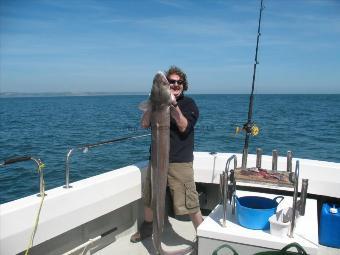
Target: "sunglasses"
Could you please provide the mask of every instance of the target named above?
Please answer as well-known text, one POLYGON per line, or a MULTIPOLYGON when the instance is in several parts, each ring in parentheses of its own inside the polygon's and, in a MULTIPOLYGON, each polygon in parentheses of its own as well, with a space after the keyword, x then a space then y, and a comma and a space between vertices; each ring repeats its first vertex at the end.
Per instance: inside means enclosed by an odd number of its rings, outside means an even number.
POLYGON ((184 81, 182 80, 176 80, 170 79, 168 80, 171 85, 173 84, 174 86, 177 82, 178 85, 183 85, 184 81))

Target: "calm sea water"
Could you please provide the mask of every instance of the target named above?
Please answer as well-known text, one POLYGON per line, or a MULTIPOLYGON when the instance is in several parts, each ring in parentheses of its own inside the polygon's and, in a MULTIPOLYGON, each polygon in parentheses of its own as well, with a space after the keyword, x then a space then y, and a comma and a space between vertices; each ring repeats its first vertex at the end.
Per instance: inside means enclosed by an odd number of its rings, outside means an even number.
MULTIPOLYGON (((148 133, 139 127, 140 112, 137 105, 147 96, 128 96, 64 97, 12 98, 0 98, 0 160, 16 156, 30 155, 40 158, 45 164, 45 180, 47 190, 65 184, 65 162, 66 154, 69 149, 83 144, 109 140, 117 137, 148 133)), ((272 150, 277 149, 282 156, 289 150, 293 151, 295 157, 340 162, 340 95, 255 95, 254 120, 261 130, 257 137, 251 138, 250 153, 255 153, 256 146, 263 148, 265 154, 270 155, 272 150)), ((247 118, 249 95, 190 95, 195 99, 200 111, 200 118, 196 126, 195 151, 241 152, 244 141, 244 135, 234 135, 235 126, 244 124, 247 118)), ((85 154, 77 151, 73 154, 71 162, 71 182, 92 176, 148 158, 148 152, 150 137, 111 144, 91 149, 85 154)), ((0 168, 0 202, 3 203, 38 192, 38 176, 34 162, 23 162, 0 168)))

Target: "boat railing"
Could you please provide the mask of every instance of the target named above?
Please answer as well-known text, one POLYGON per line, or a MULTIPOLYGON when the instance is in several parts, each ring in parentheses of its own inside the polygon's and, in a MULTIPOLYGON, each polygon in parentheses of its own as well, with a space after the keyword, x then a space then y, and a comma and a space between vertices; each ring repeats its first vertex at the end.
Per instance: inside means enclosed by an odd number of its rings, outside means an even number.
POLYGON ((237 166, 237 156, 235 155, 231 155, 233 156, 229 157, 226 163, 225 172, 228 172, 229 170, 230 163, 233 159, 234 161, 234 170, 236 170, 237 166))
POLYGON ((292 211, 292 215, 291 224, 288 235, 291 238, 295 237, 294 236, 294 232, 296 223, 296 219, 298 215, 304 216, 305 214, 305 210, 307 195, 308 183, 308 179, 302 179, 302 184, 300 196, 300 200, 298 200, 298 196, 299 178, 299 160, 296 161, 296 166, 295 171, 294 173, 290 173, 289 177, 294 186, 293 200, 292 211))
POLYGON ((71 157, 75 151, 82 151, 83 153, 87 153, 90 148, 92 148, 108 144, 110 144, 122 141, 140 138, 149 136, 152 134, 142 134, 144 135, 139 135, 122 137, 109 140, 105 141, 97 142, 97 143, 81 145, 73 148, 69 149, 66 156, 65 169, 65 184, 64 188, 69 189, 67 188, 71 188, 70 183, 70 161, 71 157))
POLYGON ((236 185, 234 177, 234 172, 233 172, 237 167, 237 156, 235 155, 231 155, 233 156, 229 157, 226 163, 225 171, 220 174, 220 189, 221 201, 223 208, 223 216, 222 227, 226 227, 227 206, 227 201, 229 200, 231 204, 231 202, 232 198, 236 189, 236 185), (234 169, 233 169, 229 171, 229 167, 232 160, 234 160, 234 169))
POLYGON ((37 164, 37 170, 39 174, 39 188, 40 192, 36 195, 40 197, 41 196, 46 195, 44 192, 44 182, 43 171, 44 163, 38 158, 37 158, 30 156, 20 156, 22 157, 17 157, 11 158, 4 160, 0 163, 0 167, 4 167, 4 166, 16 163, 21 162, 32 160, 33 161, 37 164))

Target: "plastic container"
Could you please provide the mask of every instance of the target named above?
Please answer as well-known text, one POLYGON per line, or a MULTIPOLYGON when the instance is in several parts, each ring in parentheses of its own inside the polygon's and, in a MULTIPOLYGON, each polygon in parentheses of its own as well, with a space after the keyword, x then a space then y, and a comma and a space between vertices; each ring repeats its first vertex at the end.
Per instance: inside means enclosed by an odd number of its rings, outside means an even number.
POLYGON ((336 248, 340 248, 340 205, 336 204, 324 203, 322 207, 320 219, 319 236, 319 242, 322 246, 323 245, 336 248))
POLYGON ((284 237, 286 237, 287 236, 290 224, 290 221, 289 221, 285 223, 281 221, 277 220, 277 216, 274 214, 269 218, 270 228, 270 233, 275 236, 284 237))
POLYGON ((258 230, 259 229, 269 229, 269 223, 268 219, 274 214, 276 213, 277 207, 284 197, 283 196, 279 196, 272 199, 264 197, 256 196, 246 196, 238 198, 239 197, 235 196, 236 204, 236 216, 238 221, 240 225, 246 228, 258 230), (277 201, 278 199, 282 199, 278 202, 277 201))

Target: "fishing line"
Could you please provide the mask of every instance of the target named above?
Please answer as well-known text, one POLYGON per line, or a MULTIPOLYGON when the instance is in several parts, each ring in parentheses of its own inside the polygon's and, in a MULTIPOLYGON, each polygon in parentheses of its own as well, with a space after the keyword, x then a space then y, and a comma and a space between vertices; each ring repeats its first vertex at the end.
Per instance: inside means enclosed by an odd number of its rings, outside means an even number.
POLYGON ((144 134, 142 135, 137 135, 129 136, 118 138, 113 139, 111 140, 103 141, 96 143, 90 144, 86 144, 78 147, 79 149, 88 150, 89 148, 96 147, 101 145, 108 144, 120 141, 139 138, 149 136, 152 134, 144 134))

